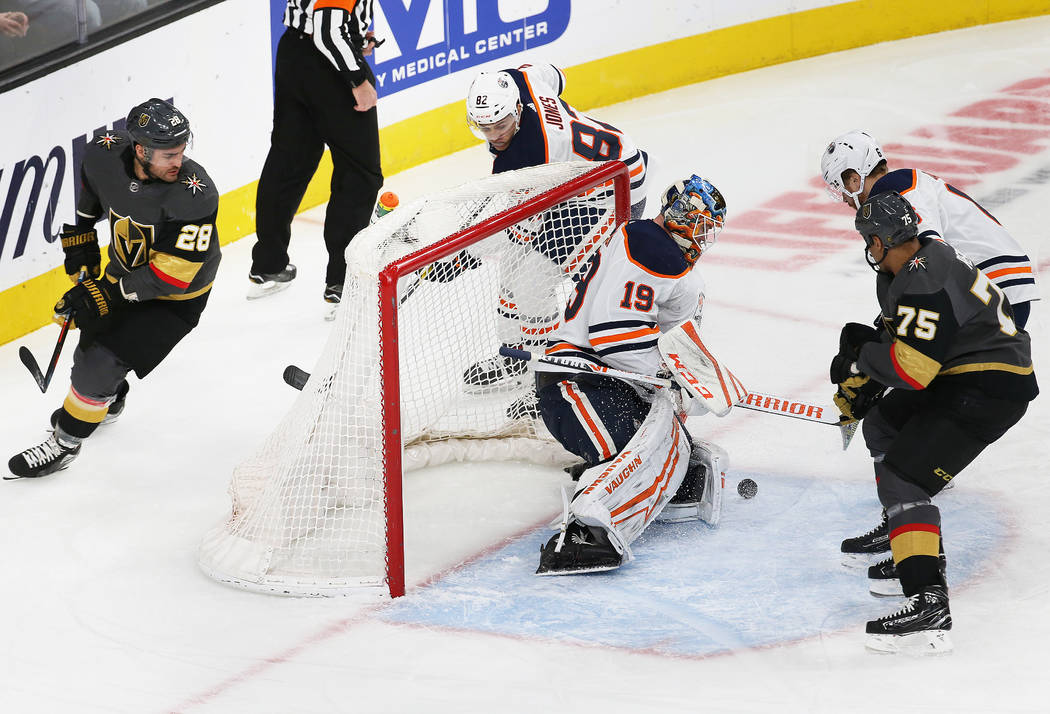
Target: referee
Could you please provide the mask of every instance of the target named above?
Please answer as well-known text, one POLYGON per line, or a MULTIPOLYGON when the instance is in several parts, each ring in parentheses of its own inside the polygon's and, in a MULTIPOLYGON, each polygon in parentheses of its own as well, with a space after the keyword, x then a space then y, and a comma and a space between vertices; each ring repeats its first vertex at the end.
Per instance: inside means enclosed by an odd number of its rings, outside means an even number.
POLYGON ((370 30, 374 0, 288 0, 283 20, 287 28, 278 44, 275 67, 275 100, 271 146, 258 183, 256 208, 257 242, 253 248, 248 299, 261 297, 287 287, 297 274, 288 257, 292 220, 327 145, 330 149, 333 165, 331 193, 324 224, 324 237, 329 257, 326 270, 324 300, 333 306, 340 301, 346 269, 344 251, 350 239, 369 222, 370 215, 383 180, 380 157, 374 72, 364 59, 377 44, 370 30))

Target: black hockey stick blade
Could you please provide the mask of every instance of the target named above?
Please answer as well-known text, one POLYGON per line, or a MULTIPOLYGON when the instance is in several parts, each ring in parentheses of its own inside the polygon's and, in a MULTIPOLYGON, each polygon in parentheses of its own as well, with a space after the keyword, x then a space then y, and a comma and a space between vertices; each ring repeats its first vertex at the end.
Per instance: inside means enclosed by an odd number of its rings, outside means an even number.
POLYGON ((30 372, 42 393, 46 392, 52 378, 72 321, 72 315, 67 315, 62 325, 61 330, 50 360, 46 374, 42 373, 36 360, 30 351, 25 346, 21 346, 19 350, 20 359, 30 372))
POLYGON ((35 358, 27 347, 21 346, 18 352, 20 358, 22 362, 26 367, 32 376, 41 392, 46 392, 47 385, 44 380, 44 377, 35 358))
POLYGON ((300 391, 303 389, 310 377, 310 373, 294 365, 288 365, 283 372, 283 379, 288 385, 300 391))

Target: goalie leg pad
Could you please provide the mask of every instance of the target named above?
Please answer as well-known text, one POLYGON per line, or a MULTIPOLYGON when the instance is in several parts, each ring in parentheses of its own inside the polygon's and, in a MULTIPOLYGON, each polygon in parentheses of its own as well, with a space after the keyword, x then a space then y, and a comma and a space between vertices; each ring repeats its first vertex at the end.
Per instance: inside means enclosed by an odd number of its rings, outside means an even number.
POLYGON ((609 533, 609 541, 624 552, 624 562, 631 560, 629 546, 658 515, 681 485, 689 462, 690 449, 687 435, 676 416, 671 399, 658 393, 644 422, 624 449, 608 465, 591 469, 583 474, 570 508, 570 516, 583 524, 603 528, 609 533))
POLYGON ((568 451, 581 457, 589 464, 597 464, 613 458, 633 437, 650 409, 649 405, 634 388, 622 381, 602 376, 580 374, 561 380, 551 381, 552 377, 541 374, 538 383, 538 408, 545 424, 550 432, 568 451))

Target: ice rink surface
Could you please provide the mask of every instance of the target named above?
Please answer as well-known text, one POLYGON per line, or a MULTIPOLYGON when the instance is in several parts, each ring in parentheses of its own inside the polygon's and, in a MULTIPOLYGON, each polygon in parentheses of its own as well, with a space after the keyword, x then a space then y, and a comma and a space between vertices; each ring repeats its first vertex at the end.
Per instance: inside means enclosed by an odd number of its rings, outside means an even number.
MULTIPOLYGON (((393 602, 369 596, 328 600, 279 599, 222 587, 198 571, 195 552, 201 535, 226 515, 230 471, 264 439, 296 396, 279 378, 285 364, 312 365, 323 344, 321 208, 294 223, 292 253, 301 275, 290 290, 262 301, 245 301, 252 237, 228 245, 213 295, 200 327, 144 382, 133 381, 125 416, 95 434, 70 469, 40 480, 2 483, 0 712, 679 712, 1033 712, 1050 710, 1050 564, 1047 396, 1036 400, 1021 423, 987 451, 941 496, 956 651, 941 659, 870 655, 863 650, 863 622, 896 608, 899 600, 871 598, 863 576, 838 565, 838 542, 875 524, 878 513, 868 458, 860 440, 844 453, 833 428, 750 412, 690 420, 692 431, 727 448, 732 465, 721 526, 657 525, 635 544, 636 561, 607 575, 540 579, 532 575, 566 475, 537 466, 473 464, 434 468, 406 476, 408 596, 393 602), (744 502, 733 487, 745 475, 759 482, 758 497, 744 502)), ((1020 241, 1048 281, 1043 245, 1050 180, 1050 17, 895 42, 754 71, 595 110, 592 114, 627 131, 651 156, 650 212, 663 186, 694 171, 715 183, 729 202, 728 227, 699 265, 708 284, 704 337, 750 389, 830 402, 827 368, 844 321, 867 322, 877 313, 873 282, 848 210, 831 202, 815 182, 821 151, 831 138, 853 128, 865 128, 882 142, 893 166, 927 168, 981 201, 1020 241)), ((48 327, 0 348, 0 389, 7 407, 0 419, 4 458, 45 438, 48 417, 68 387, 69 349, 51 389, 43 398, 16 357, 19 343, 46 360, 58 330, 48 327)), ((412 198, 488 172, 488 157, 481 146, 389 178, 386 187, 412 198)), ((1036 303, 1030 323, 1037 373, 1050 385, 1047 304, 1036 303)))

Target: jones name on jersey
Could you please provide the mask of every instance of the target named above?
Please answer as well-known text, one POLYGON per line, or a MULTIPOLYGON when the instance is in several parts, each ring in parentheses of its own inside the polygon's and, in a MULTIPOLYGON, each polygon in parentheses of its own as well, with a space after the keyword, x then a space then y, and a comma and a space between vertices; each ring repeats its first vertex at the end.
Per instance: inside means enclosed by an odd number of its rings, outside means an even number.
POLYGON ((518 88, 522 107, 519 130, 505 150, 489 149, 494 155, 493 174, 549 163, 584 160, 591 161, 622 160, 629 167, 631 179, 631 203, 635 204, 645 198, 644 184, 648 157, 628 136, 612 125, 591 118, 576 110, 560 97, 565 85, 565 75, 550 63, 503 70, 513 78, 518 88))

